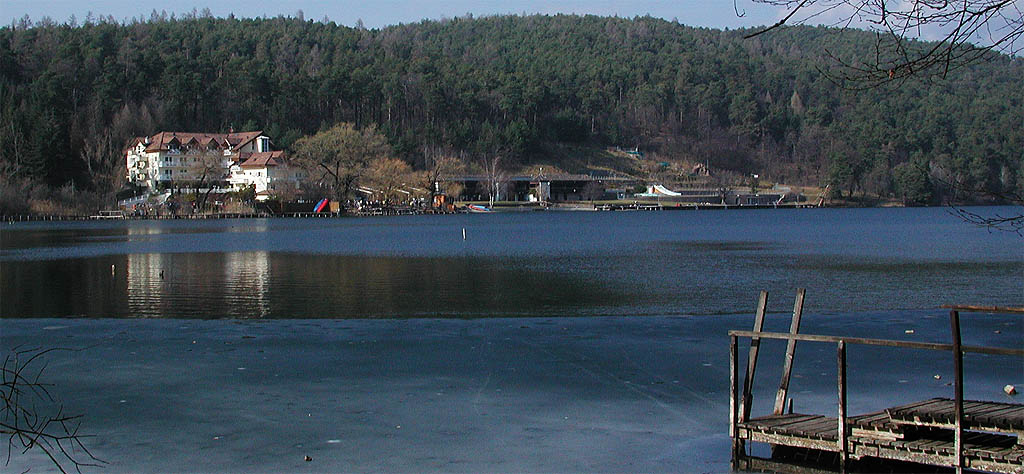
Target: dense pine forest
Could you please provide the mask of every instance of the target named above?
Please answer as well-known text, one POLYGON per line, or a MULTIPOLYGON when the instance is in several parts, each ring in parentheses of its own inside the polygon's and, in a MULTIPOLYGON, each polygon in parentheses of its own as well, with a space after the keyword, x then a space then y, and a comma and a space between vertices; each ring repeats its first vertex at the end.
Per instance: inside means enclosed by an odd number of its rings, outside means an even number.
POLYGON ((648 17, 630 19, 588 16, 501 16, 427 21, 375 30, 293 18, 221 19, 195 14, 173 20, 155 13, 151 19, 117 22, 113 18, 64 23, 23 21, 0 29, 0 184, 8 193, 111 193, 121 186, 122 148, 131 137, 167 130, 194 131, 263 130, 284 150, 302 137, 340 122, 376 126, 387 135, 395 156, 421 169, 438 149, 470 161, 501 153, 510 171, 536 164, 565 165, 562 157, 619 146, 639 149, 657 163, 705 163, 734 177, 757 172, 770 181, 806 185, 833 184, 833 191, 846 195, 868 193, 923 204, 949 199, 953 187, 1001 192, 1024 188, 1024 59, 996 55, 938 81, 912 81, 865 90, 835 81, 829 69, 836 56, 852 62, 874 55, 873 33, 797 26, 744 40, 746 32, 696 28, 648 17))

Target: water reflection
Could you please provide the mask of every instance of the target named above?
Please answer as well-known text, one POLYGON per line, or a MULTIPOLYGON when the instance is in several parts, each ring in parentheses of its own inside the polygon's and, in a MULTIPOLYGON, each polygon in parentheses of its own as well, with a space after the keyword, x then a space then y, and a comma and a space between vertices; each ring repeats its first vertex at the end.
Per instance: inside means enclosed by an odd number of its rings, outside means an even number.
POLYGON ((545 271, 531 264, 503 259, 470 257, 460 258, 420 258, 289 254, 260 251, 256 252, 161 254, 136 254, 55 261, 2 261, 0 317, 55 317, 78 316, 103 317, 260 318, 352 318, 465 317, 604 314, 634 299, 600 280, 577 274, 545 271))
POLYGON ((164 295, 170 296, 165 283, 166 262, 171 257, 166 254, 133 254, 128 256, 127 283, 127 302, 130 313, 138 315, 145 315, 157 313, 163 306, 164 295))
POLYGON ((245 301, 251 306, 253 312, 248 317, 263 318, 269 314, 270 310, 268 293, 270 274, 269 252, 240 252, 227 254, 224 269, 224 293, 230 293, 230 298, 245 301))
POLYGON ((939 209, 706 213, 526 213, 479 216, 426 216, 403 219, 353 219, 123 222, 119 223, 73 223, 63 226, 14 225, 0 229, 0 317, 365 318, 718 314, 750 312, 759 290, 769 289, 776 301, 789 299, 796 287, 808 288, 808 311, 933 308, 944 303, 1019 305, 1024 262, 1018 236, 986 233, 949 218, 939 209), (468 227, 469 240, 463 240, 458 229, 468 227))
MULTIPOLYGON (((240 252, 219 254, 133 254, 128 256, 127 289, 125 297, 129 314, 111 316, 174 317, 223 317, 262 318, 270 315, 271 259, 269 252, 240 252)), ((281 275, 283 280, 291 280, 291 275, 281 275)))

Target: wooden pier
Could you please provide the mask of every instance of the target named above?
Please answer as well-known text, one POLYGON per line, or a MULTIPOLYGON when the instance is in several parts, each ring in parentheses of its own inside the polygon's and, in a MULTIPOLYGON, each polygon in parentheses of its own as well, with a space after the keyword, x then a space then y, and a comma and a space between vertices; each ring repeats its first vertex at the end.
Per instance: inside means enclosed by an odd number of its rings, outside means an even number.
POLYGON ((1024 313, 1024 308, 950 306, 951 344, 804 334, 799 333, 804 291, 799 289, 789 333, 762 332, 767 302, 767 292, 761 292, 753 331, 730 330, 730 432, 734 468, 779 470, 780 464, 746 455, 746 442, 769 443, 773 453, 801 451, 800 459, 817 461, 845 472, 851 460, 891 461, 956 469, 958 473, 965 469, 1004 473, 1024 473, 1024 405, 989 401, 968 401, 963 399, 963 353, 974 353, 1023 357, 1024 349, 965 346, 961 345, 959 313, 963 311, 998 313, 1024 313), (851 416, 847 412, 847 374, 846 351, 850 344, 944 351, 950 353, 954 369, 954 399, 936 398, 887 408, 878 412, 851 416), (788 413, 784 411, 797 341, 837 344, 837 416, 793 413, 791 399, 788 413), (752 388, 761 339, 788 340, 782 378, 772 414, 751 418, 752 388), (738 347, 738 338, 749 338, 751 342, 742 389, 740 394, 738 347))

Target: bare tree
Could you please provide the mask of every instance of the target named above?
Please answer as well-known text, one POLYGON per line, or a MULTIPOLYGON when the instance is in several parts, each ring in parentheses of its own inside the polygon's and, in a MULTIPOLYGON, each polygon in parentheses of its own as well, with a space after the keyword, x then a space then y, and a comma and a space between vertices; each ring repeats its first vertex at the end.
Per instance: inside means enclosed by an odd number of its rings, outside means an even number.
POLYGON ((426 168, 422 175, 422 184, 429 192, 431 205, 433 205, 436 195, 440 192, 446 192, 451 194, 450 184, 449 179, 461 173, 465 170, 465 164, 457 157, 450 153, 438 152, 431 150, 425 150, 426 168))
POLYGON ((120 188, 125 180, 123 156, 115 143, 119 143, 113 138, 109 128, 104 128, 89 135, 84 138, 80 157, 84 162, 94 189, 102 193, 112 194, 120 188))
POLYGON ((357 130, 352 123, 339 123, 331 128, 311 136, 304 137, 295 143, 294 148, 295 152, 294 157, 296 163, 310 171, 310 176, 319 171, 323 176, 331 179, 335 196, 339 198, 348 198, 356 183, 364 174, 368 166, 373 160, 386 156, 390 149, 385 137, 372 126, 357 130))
POLYGON ((408 188, 413 178, 412 168, 404 161, 394 158, 380 158, 373 161, 369 167, 366 178, 369 183, 380 195, 384 202, 392 204, 404 197, 410 195, 408 188))
POLYGON ((80 473, 81 467, 95 467, 105 463, 92 455, 81 441, 88 436, 79 433, 81 415, 68 415, 49 390, 50 385, 39 382, 46 365, 37 368, 42 362, 43 356, 58 349, 24 349, 14 348, 8 352, 0 369, 0 401, 4 402, 0 408, 0 434, 8 437, 6 465, 9 465, 13 451, 18 448, 22 454, 32 450, 38 450, 45 454, 61 472, 67 473, 66 467, 72 467, 80 473))
POLYGON ((1005 192, 1000 192, 966 184, 963 180, 955 177, 949 180, 933 177, 941 185, 953 191, 951 202, 956 202, 960 199, 976 200, 980 199, 995 202, 1009 203, 1015 207, 1015 211, 1007 213, 1003 212, 985 213, 976 212, 957 205, 950 204, 950 212, 967 222, 990 230, 1012 232, 1024 237, 1024 195, 1020 188, 1005 192))
POLYGON ((833 26, 849 27, 866 25, 877 33, 874 51, 867 58, 854 61, 828 53, 840 65, 839 72, 831 77, 855 88, 872 87, 895 81, 900 82, 912 78, 946 77, 949 72, 999 52, 1011 55, 1021 52, 1021 37, 1024 32, 1024 12, 1016 0, 917 0, 901 2, 882 0, 752 0, 757 3, 786 8, 786 15, 774 24, 749 34, 748 39, 791 23, 801 23, 828 17, 832 19, 833 26), (915 39, 925 34, 938 36, 938 41, 923 44, 915 39))
POLYGON ((196 196, 196 209, 200 211, 204 210, 209 197, 215 186, 226 178, 227 170, 223 154, 215 149, 209 149, 186 155, 187 162, 187 171, 196 196))
POLYGON ((582 197, 587 200, 592 201, 599 199, 603 196, 605 190, 604 186, 597 181, 592 181, 587 182, 583 187, 581 191, 582 197))
POLYGON ((486 186, 487 186, 486 192, 489 197, 489 206, 493 207, 494 201, 500 198, 499 194, 501 186, 503 185, 507 177, 502 167, 502 153, 494 153, 482 155, 481 162, 484 170, 486 186))

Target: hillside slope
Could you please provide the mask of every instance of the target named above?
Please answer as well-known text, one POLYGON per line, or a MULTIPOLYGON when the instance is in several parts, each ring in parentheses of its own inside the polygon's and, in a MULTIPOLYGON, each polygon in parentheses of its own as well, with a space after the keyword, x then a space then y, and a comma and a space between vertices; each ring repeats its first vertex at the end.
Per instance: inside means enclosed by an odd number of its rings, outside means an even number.
POLYGON ((116 187, 120 147, 129 137, 161 130, 212 131, 263 129, 284 149, 301 136, 341 121, 377 125, 387 134, 398 156, 422 167, 425 148, 449 150, 473 161, 496 152, 509 156, 510 167, 544 163, 575 169, 580 158, 563 164, 557 149, 594 150, 597 158, 606 147, 639 147, 651 161, 703 163, 740 175, 759 172, 768 180, 813 185, 830 182, 843 192, 863 191, 927 202, 950 192, 942 186, 954 181, 999 192, 1024 186, 1024 60, 1002 57, 953 73, 947 80, 854 92, 832 82, 821 70, 831 63, 826 51, 852 61, 872 52, 873 34, 812 27, 788 28, 747 40, 743 32, 696 28, 658 19, 559 15, 462 18, 368 30, 294 19, 155 19, 124 24, 101 22, 83 25, 25 24, 0 28, 0 165, 4 177, 97 189, 116 187))

